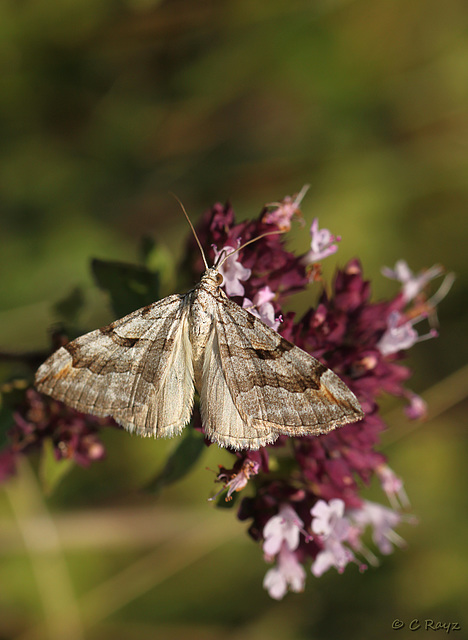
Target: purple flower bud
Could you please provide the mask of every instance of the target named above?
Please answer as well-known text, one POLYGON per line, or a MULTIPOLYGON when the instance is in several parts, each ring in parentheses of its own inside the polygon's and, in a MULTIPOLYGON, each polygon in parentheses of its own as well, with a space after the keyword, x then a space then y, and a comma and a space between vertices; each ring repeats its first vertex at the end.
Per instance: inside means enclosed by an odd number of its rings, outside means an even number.
POLYGON ((9 433, 9 438, 12 444, 3 454, 7 460, 14 456, 27 453, 35 449, 41 449, 44 439, 49 439, 53 442, 56 460, 72 458, 77 463, 87 468, 93 461, 105 458, 105 449, 98 436, 99 427, 116 424, 109 418, 99 418, 83 414, 68 407, 62 403, 40 394, 33 389, 27 389, 23 402, 14 414, 14 423, 9 433))
POLYGON ((0 451, 0 483, 5 481, 13 475, 16 471, 16 457, 14 452, 12 448, 8 448, 0 451))

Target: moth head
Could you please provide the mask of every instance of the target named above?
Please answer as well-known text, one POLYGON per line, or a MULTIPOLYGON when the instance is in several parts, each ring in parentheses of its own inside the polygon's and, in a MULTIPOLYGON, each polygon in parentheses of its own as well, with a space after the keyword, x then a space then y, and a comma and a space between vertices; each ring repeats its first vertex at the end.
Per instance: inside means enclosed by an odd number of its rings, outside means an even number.
POLYGON ((224 279, 222 275, 216 267, 211 267, 205 271, 201 279, 202 284, 203 283, 204 287, 214 291, 218 290, 219 286, 222 284, 224 279))

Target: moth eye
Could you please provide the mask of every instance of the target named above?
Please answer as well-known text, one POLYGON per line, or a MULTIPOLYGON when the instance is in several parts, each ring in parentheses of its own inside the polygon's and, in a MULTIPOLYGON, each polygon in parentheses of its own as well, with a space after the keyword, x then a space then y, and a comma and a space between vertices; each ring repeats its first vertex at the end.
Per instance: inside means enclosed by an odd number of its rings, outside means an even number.
POLYGON ((223 282, 223 277, 221 273, 217 273, 216 277, 216 281, 218 285, 221 285, 223 282))

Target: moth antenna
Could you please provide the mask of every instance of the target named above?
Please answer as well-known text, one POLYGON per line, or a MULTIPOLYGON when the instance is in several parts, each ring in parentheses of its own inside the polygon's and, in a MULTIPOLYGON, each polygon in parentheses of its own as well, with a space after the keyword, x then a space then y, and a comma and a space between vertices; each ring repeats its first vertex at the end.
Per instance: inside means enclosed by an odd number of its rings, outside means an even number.
MULTIPOLYGON (((215 260, 215 262, 213 266, 214 268, 218 268, 219 263, 223 260, 224 262, 224 258, 229 256, 233 254, 231 253, 227 254, 226 248, 223 248, 215 260)), ((216 244, 215 246, 213 243, 212 248, 216 248, 216 244)))
POLYGON ((202 257, 206 270, 210 269, 209 268, 202 246, 197 235, 194 227, 186 211, 184 206, 178 196, 171 192, 171 194, 179 204, 187 220, 196 241, 200 250, 202 257))
POLYGON ((267 236, 280 234, 286 232, 282 230, 273 231, 264 233, 248 241, 237 248, 225 256, 222 261, 215 267, 219 269, 223 265, 226 260, 236 253, 240 251, 248 245, 253 243, 267 236))

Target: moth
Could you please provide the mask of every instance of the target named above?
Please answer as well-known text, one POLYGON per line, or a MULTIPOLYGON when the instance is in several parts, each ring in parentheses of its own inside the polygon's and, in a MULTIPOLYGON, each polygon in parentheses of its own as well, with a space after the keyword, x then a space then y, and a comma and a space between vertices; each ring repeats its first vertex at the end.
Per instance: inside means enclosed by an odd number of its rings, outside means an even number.
POLYGON ((280 434, 297 436, 325 434, 339 426, 359 420, 364 414, 356 397, 336 374, 228 298, 221 288, 223 277, 218 269, 232 254, 219 256, 214 266, 209 269, 202 247, 184 210, 202 254, 206 269, 197 286, 186 293, 172 295, 132 313, 104 327, 81 336, 58 349, 37 371, 35 381, 38 390, 84 413, 111 417, 124 428, 141 436, 170 437, 180 434, 191 418, 195 388, 199 393, 202 421, 206 437, 220 445, 238 450, 259 448, 274 442, 280 434))

